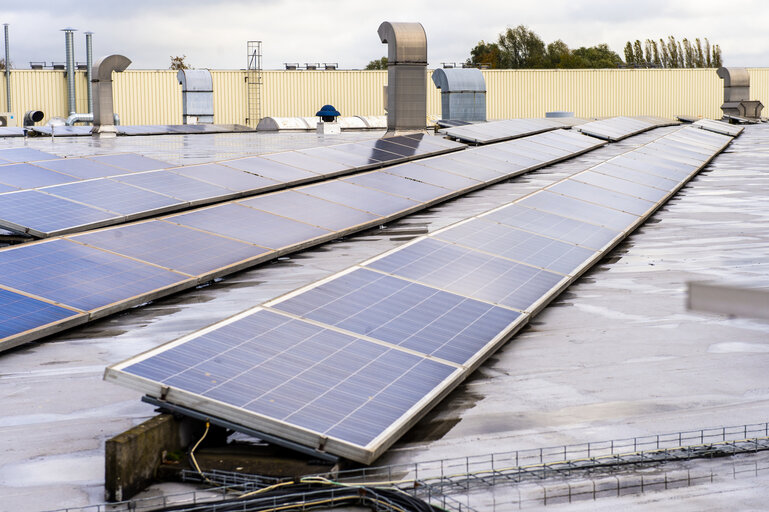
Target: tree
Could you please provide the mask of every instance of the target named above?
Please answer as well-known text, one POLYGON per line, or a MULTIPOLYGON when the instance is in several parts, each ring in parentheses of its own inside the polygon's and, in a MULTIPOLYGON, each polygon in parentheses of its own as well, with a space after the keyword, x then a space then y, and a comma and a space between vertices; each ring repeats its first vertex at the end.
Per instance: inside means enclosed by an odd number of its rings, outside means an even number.
POLYGON ((386 70, 388 66, 388 57, 382 57, 379 59, 370 61, 365 68, 367 70, 386 70))
POLYGON ((579 65, 572 67, 589 68, 616 68, 622 64, 622 60, 618 54, 610 49, 607 44, 603 43, 590 47, 583 47, 573 50, 572 55, 577 58, 579 65))
POLYGON ((563 41, 559 39, 547 45, 546 52, 546 66, 549 68, 568 68, 573 67, 574 61, 573 63, 572 53, 568 46, 563 41))
POLYGON ((495 43, 486 43, 482 39, 470 52, 471 56, 467 61, 468 64, 477 67, 487 67, 493 69, 502 68, 501 53, 499 46, 495 43))
POLYGON ((186 54, 181 56, 171 56, 171 61, 169 69, 174 70, 178 70, 191 69, 191 66, 185 62, 186 54))
MULTIPOLYGON (((0 70, 4 70, 3 71, 6 69, 6 65, 5 60, 4 58, 0 58, 0 70)), ((11 66, 13 65, 11 61, 11 66)))
POLYGON ((718 68, 723 66, 722 58, 720 46, 716 44, 712 48, 712 67, 718 68))
POLYGON ((695 67, 700 68, 705 68, 705 61, 704 54, 700 38, 696 38, 695 41, 696 45, 695 52, 695 67))
POLYGON ((628 66, 631 66, 635 64, 635 57, 632 43, 629 40, 626 44, 624 49, 625 61, 628 66))
POLYGON ((646 67, 646 62, 644 57, 643 50, 640 40, 636 40, 633 44, 634 56, 635 64, 641 67, 646 67))
POLYGON ((500 50, 501 56, 501 63, 503 68, 519 69, 528 68, 540 68, 545 65, 546 55, 545 45, 541 38, 522 24, 513 29, 508 27, 506 31, 500 35, 497 44, 500 50))

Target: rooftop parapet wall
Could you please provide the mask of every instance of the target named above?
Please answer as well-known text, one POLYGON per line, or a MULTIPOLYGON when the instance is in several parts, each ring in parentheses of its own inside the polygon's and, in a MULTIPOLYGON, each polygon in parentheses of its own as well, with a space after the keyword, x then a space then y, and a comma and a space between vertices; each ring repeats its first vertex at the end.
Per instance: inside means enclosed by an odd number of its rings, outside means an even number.
MULTIPOLYGON (((720 118, 723 99, 723 82, 712 69, 613 69, 609 70, 483 70, 487 88, 487 119, 527 117, 543 117, 547 111, 573 111, 578 117, 598 117, 622 115, 653 115, 671 118, 679 114, 720 118)), ((387 71, 338 70, 333 72, 315 71, 263 71, 262 116, 312 116, 322 105, 330 103, 347 115, 384 115, 383 87, 387 82, 387 71)), ((182 97, 175 70, 129 70, 114 75, 114 107, 123 124, 182 124, 182 97)), ((66 117, 68 112, 65 72, 51 70, 14 70, 12 74, 12 111, 20 115, 31 109, 42 110, 46 115, 43 124, 52 116, 66 117)), ((246 87, 242 70, 211 71, 214 87, 214 123, 244 123, 247 112, 246 87)), ((751 79, 751 97, 769 105, 769 68, 748 68, 751 79)), ((428 69, 427 92, 427 115, 437 118, 441 115, 440 91, 434 87, 428 69)), ((79 112, 87 111, 85 71, 76 72, 76 105, 79 112)), ((5 82, 0 80, 0 98, 5 98, 5 82)))

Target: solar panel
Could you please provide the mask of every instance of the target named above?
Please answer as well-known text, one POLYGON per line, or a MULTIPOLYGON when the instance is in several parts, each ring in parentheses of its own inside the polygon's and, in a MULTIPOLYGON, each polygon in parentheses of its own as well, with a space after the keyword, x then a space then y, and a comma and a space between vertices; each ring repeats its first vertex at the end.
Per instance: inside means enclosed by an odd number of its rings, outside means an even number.
POLYGON ((169 168, 174 167, 174 165, 155 159, 150 158, 145 156, 131 153, 124 153, 126 154, 105 155, 88 157, 88 159, 116 167, 124 171, 135 172, 169 168))
POLYGON ((364 269, 357 269, 334 280, 315 285, 302 292, 267 304, 272 308, 367 337, 459 364, 466 365, 481 350, 496 339, 499 332, 506 329, 521 316, 518 312, 471 299, 405 280, 364 269))
POLYGON ((203 230, 272 249, 278 249, 331 234, 331 231, 307 224, 264 212, 236 203, 230 203, 199 210, 188 213, 178 214, 165 219, 171 222, 203 230))
POLYGON ((478 144, 486 144, 534 134, 559 128, 561 124, 545 119, 515 119, 466 125, 443 129, 439 131, 453 138, 478 144))
POLYGON ((376 139, 372 141, 367 141, 356 143, 361 146, 370 147, 392 153, 402 158, 407 158, 431 152, 424 147, 420 148, 403 144, 401 143, 409 139, 402 137, 392 137, 394 138, 382 139, 376 139))
POLYGON ((418 206, 419 202, 338 180, 303 187, 297 190, 302 193, 314 196, 361 210, 367 211, 379 216, 385 216, 408 210, 418 206))
POLYGON ((40 191, 59 197, 81 203, 125 216, 127 221, 136 214, 147 215, 157 214, 177 208, 186 204, 184 201, 127 184, 110 180, 88 180, 73 183, 42 188, 40 191))
POLYGON ((59 158, 58 156, 45 152, 30 148, 4 148, 0 150, 0 159, 10 162, 20 163, 37 161, 50 160, 59 158))
POLYGON ((612 160, 599 165, 592 168, 592 172, 606 175, 622 179, 667 191, 671 191, 679 185, 679 182, 656 175, 615 164, 612 160))
POLYGON ((355 166, 329 160, 319 157, 305 154, 298 152, 287 152, 281 153, 262 155, 263 158, 318 174, 323 175, 333 175, 351 170, 355 166))
POLYGON ((95 161, 85 158, 64 158, 66 159, 53 160, 37 163, 38 166, 79 179, 88 179, 123 174, 127 171, 95 161))
MULTIPOLYGON (((0 288, 0 309, 3 313, 0 317, 0 340, 18 336, 28 331, 70 319, 81 314, 76 311, 68 309, 24 295, 0 288)), ((2 345, 3 349, 10 348, 6 339, 2 345)))
POLYGON ((57 239, 0 250, 0 285, 11 288, 83 311, 97 312, 122 301, 131 301, 135 304, 147 301, 147 294, 164 288, 172 290, 189 278, 184 275, 135 261, 64 239, 57 239))
POLYGON ((221 164, 251 173, 256 174, 280 182, 301 182, 305 180, 313 180, 318 178, 318 173, 284 164, 262 157, 250 157, 241 159, 221 162, 221 164))
POLYGON ((247 243, 163 221, 150 221, 71 236, 70 240, 116 253, 193 276, 204 276, 267 253, 267 250, 247 243))
POLYGON ((350 153, 336 150, 331 147, 320 147, 300 150, 296 152, 315 158, 319 158, 343 164, 360 169, 366 169, 380 166, 382 162, 369 156, 350 153))
POLYGON ((40 135, 50 136, 53 135, 57 137, 62 136, 91 136, 91 126, 33 126, 30 130, 40 135))
POLYGON ((277 188, 279 182, 266 178, 218 164, 203 164, 201 165, 188 166, 172 170, 174 173, 199 180, 235 191, 244 195, 253 193, 259 191, 265 191, 277 188))
POLYGON ((412 163, 405 164, 386 169, 387 173, 405 177, 422 182, 446 188, 452 190, 457 190, 474 187, 480 185, 481 181, 469 178, 453 173, 439 170, 425 165, 428 162, 420 162, 420 164, 412 163))
POLYGON ((450 191, 448 189, 424 183, 399 176, 382 171, 376 171, 359 175, 351 177, 345 178, 341 181, 343 181, 393 194, 419 202, 428 202, 449 195, 450 191))
POLYGON ((563 274, 570 274, 593 255, 595 251, 525 231, 498 223, 486 218, 478 218, 454 226, 435 234, 436 238, 488 253, 500 256, 563 274))
MULTIPOLYGON (((449 172, 471 179, 481 182, 493 181, 500 178, 500 172, 481 165, 476 165, 472 164, 473 158, 463 159, 461 160, 453 157, 434 158, 423 161, 420 161, 419 165, 425 165, 443 171, 449 172)), ((498 161, 494 161, 496 166, 503 166, 498 161)))
POLYGON ((73 177, 39 167, 40 166, 25 163, 0 166, 0 183, 19 189, 26 189, 76 181, 73 177))
POLYGON ((425 238, 403 247, 392 253, 368 263, 367 267, 476 299, 524 311, 533 306, 546 292, 554 287, 562 280, 563 276, 540 269, 431 238, 425 238))
POLYGON ((526 197, 521 200, 519 204, 544 211, 607 227, 613 230, 621 230, 638 220, 638 216, 607 207, 564 196, 545 190, 526 197))
POLYGON ((643 215, 653 207, 654 203, 642 199, 581 182, 574 179, 563 181, 551 186, 546 190, 591 203, 598 204, 639 216, 643 215))
POLYGON ((33 190, 13 192, 0 195, 0 226, 16 231, 27 233, 40 238, 77 230, 79 226, 94 226, 105 225, 119 221, 123 215, 116 214, 33 190))
POLYGON ((613 141, 618 141, 633 135, 652 129, 661 124, 656 124, 645 121, 636 120, 625 117, 616 117, 582 124, 574 128, 582 133, 603 139, 613 141))
POLYGON ((19 188, 7 185, 0 183, 0 194, 7 192, 9 192, 19 190, 19 188))
POLYGON ((331 146, 327 148, 332 150, 363 157, 369 160, 373 160, 385 163, 393 163, 397 161, 403 161, 409 155, 405 154, 398 154, 378 148, 375 144, 368 145, 360 143, 351 143, 347 144, 331 146))
POLYGON ((655 203, 667 195, 667 191, 640 184, 631 180, 610 176, 599 172, 587 171, 573 177, 576 181, 619 192, 641 198, 655 203))
POLYGON ((355 209, 319 198, 293 191, 284 191, 239 201, 243 205, 277 215, 288 218, 333 231, 340 231, 379 219, 380 217, 365 211, 355 209))
POLYGON ((213 200, 237 197, 241 194, 220 186, 164 170, 127 174, 110 179, 149 190, 175 198, 193 205, 207 203, 213 200))

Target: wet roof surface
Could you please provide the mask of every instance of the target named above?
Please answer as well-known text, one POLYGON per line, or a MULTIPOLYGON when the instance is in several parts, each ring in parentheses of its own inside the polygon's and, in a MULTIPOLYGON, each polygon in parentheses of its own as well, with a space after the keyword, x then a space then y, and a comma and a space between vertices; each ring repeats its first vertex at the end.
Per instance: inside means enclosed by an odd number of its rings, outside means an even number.
MULTIPOLYGON (((765 200, 769 184, 769 126, 750 126, 729 148, 642 227, 560 297, 380 459, 379 463, 425 460, 690 429, 765 421, 769 388, 766 381, 769 323, 686 312, 684 305, 686 280, 769 283, 769 213, 765 200)), ((41 510, 98 503, 103 500, 103 441, 154 415, 152 407, 139 402, 139 393, 101 381, 104 367, 314 281, 425 233, 510 201, 675 129, 663 128, 610 145, 577 158, 477 192, 405 218, 382 229, 333 242, 103 320, 9 352, 0 358, 0 454, 0 503, 13 509, 41 510)), ((111 141, 29 140, 27 146, 61 155, 134 151, 175 163, 189 163, 320 145, 316 134, 249 134, 225 135, 115 138, 111 141)), ((371 132, 332 138, 331 143, 377 137, 371 132)), ((0 140, 9 147, 18 140, 0 140)))

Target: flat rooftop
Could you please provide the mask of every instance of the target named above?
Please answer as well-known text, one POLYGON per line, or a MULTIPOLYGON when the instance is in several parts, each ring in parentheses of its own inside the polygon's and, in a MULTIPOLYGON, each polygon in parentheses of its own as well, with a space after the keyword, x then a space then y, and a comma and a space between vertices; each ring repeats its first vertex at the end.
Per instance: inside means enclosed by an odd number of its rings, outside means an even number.
MULTIPOLYGON (((686 282, 696 280, 769 287, 769 211, 766 198, 769 184, 769 125, 748 126, 744 133, 644 225, 564 293, 378 460, 377 464, 409 462, 767 421, 769 323, 685 311, 686 282)), ((81 506, 103 502, 104 441, 154 415, 153 408, 140 402, 140 393, 102 381, 103 368, 326 276, 429 232, 510 201, 664 135, 676 128, 659 128, 412 215, 382 228, 332 242, 34 343, 27 344, 0 356, 0 454, 0 501, 7 510, 42 510, 81 506)), ((348 133, 325 139, 314 134, 234 134, 127 137, 105 141, 76 138, 28 139, 27 146, 61 155, 133 152, 179 164, 197 163, 255 154, 374 138, 381 133, 348 133)), ((750 507, 767 487, 767 478, 728 494, 733 509, 750 507)), ((0 147, 20 147, 25 141, 0 138, 0 147)), ((593 509, 593 501, 580 506, 593 509)))

